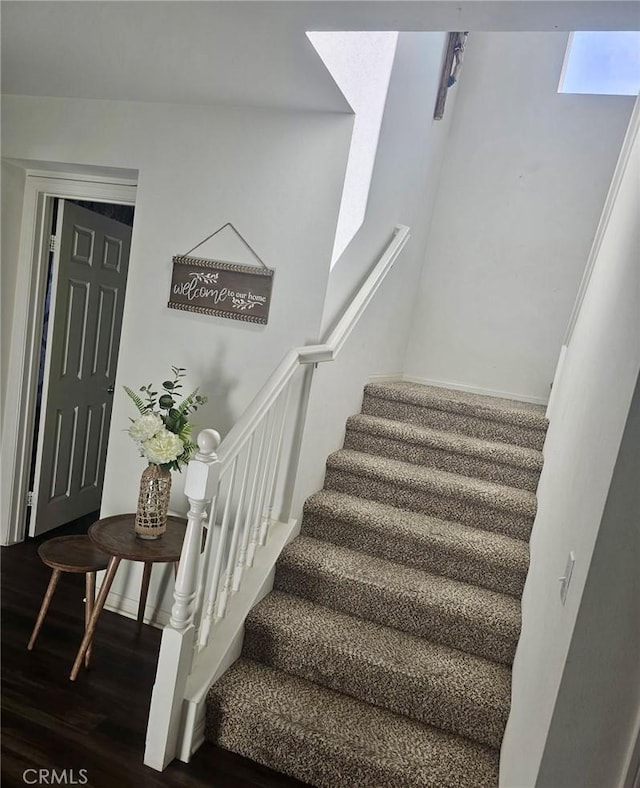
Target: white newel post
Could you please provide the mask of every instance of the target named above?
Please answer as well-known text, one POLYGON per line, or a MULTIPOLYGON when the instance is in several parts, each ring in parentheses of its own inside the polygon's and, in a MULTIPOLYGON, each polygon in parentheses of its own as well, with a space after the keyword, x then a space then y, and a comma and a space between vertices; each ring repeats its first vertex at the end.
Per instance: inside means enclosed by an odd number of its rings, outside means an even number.
POLYGON ((144 764, 159 770, 164 769, 177 753, 185 689, 193 658, 195 597, 197 592, 198 568, 202 546, 203 526, 207 508, 217 489, 220 467, 216 451, 220 443, 220 436, 214 429, 200 431, 197 440, 199 450, 187 466, 184 492, 190 503, 187 526, 175 587, 170 622, 163 631, 155 682, 153 690, 147 731, 144 764))

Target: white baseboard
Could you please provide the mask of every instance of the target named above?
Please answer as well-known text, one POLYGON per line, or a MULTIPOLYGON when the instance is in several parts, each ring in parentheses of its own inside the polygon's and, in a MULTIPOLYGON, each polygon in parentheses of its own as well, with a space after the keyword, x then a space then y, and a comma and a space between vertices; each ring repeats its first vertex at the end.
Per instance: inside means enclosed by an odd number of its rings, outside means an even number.
MULTIPOLYGON (((104 607, 107 610, 134 620, 138 619, 137 618, 139 600, 126 597, 111 591, 108 595, 104 607)), ((149 624, 162 630, 169 622, 170 613, 156 608, 146 604, 144 618, 144 623, 149 624)))
POLYGON ((244 576, 242 586, 238 592, 231 597, 225 618, 217 622, 212 629, 210 643, 197 657, 194 669, 189 677, 185 694, 185 707, 177 757, 182 761, 187 762, 204 741, 205 713, 206 696, 210 688, 239 657, 242 649, 244 633, 244 622, 251 609, 272 590, 276 561, 285 546, 299 533, 300 525, 295 519, 287 523, 275 522, 271 526, 267 544, 257 550, 253 566, 244 576))
POLYGON ((396 372, 398 373, 393 373, 377 375, 373 375, 368 378, 368 383, 383 383, 394 382, 398 381, 403 380, 403 372, 396 372))
POLYGON ((541 405, 547 405, 548 398, 534 397, 527 395, 488 389, 447 381, 420 378, 404 374, 400 377, 403 381, 413 383, 456 390, 488 396, 541 405))

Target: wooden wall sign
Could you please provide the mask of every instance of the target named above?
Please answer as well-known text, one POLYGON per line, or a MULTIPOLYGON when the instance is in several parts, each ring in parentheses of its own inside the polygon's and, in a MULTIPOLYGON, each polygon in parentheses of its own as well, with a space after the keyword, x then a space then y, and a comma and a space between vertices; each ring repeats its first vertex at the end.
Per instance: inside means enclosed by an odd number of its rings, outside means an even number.
MULTIPOLYGON (((249 246, 261 267, 180 255, 172 257, 173 269, 169 307, 177 309, 260 324, 267 324, 270 304, 274 271, 266 266, 249 246)), ((230 226, 247 246, 246 242, 230 223, 222 227, 230 226)))

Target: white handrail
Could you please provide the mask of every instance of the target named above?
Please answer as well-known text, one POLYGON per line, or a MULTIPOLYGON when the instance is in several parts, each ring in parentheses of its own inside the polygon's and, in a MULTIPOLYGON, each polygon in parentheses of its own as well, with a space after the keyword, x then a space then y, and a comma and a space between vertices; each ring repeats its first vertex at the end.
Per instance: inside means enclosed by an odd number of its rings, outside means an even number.
POLYGON ((393 237, 378 262, 370 273, 357 294, 329 336, 325 343, 316 345, 296 347, 289 351, 267 380, 243 414, 223 440, 218 453, 223 471, 239 451, 273 404, 278 396, 295 373, 300 365, 333 361, 339 352, 364 311, 385 278, 410 236, 410 228, 404 225, 399 225, 395 228, 393 237))
MULTIPOLYGON (((180 564, 170 623, 164 630, 152 699, 144 763, 161 770, 176 756, 187 680, 195 665, 194 659, 207 648, 215 623, 224 617, 230 595, 239 590, 245 569, 252 566, 258 549, 266 544, 277 490, 292 492, 302 432, 294 419, 287 424, 288 404, 293 376, 306 365, 308 370, 294 413, 298 412, 303 425, 312 372, 307 366, 335 359, 409 238, 410 229, 399 225, 384 252, 355 297, 323 344, 293 348, 287 353, 238 421, 218 446, 219 436, 213 431, 204 431, 197 437, 201 450, 189 464, 184 488, 190 503, 189 519, 180 564), (288 427, 288 463, 292 464, 291 479, 281 458, 284 434, 288 427), (202 539, 205 506, 209 509, 208 532, 203 551, 202 539), (238 489, 235 484, 240 463, 244 467, 238 489), (221 507, 223 514, 219 523, 216 513, 221 507), (239 463, 241 452, 247 452, 243 462, 239 463)), ((288 520, 287 504, 281 504, 281 510, 274 520, 288 520)))
POLYGON ((376 293, 410 236, 410 228, 404 225, 398 225, 395 229, 393 238, 345 312, 327 339, 325 347, 329 348, 331 352, 331 358, 321 360, 333 360, 338 354, 366 308, 376 293))

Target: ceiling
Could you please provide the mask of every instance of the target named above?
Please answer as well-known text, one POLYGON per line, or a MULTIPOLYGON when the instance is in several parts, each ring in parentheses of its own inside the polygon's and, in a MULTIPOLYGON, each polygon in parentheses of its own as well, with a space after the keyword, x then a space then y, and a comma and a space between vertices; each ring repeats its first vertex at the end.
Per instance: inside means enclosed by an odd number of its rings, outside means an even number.
POLYGON ((2 90, 8 94, 199 104, 245 105, 303 110, 349 112, 348 105, 305 35, 306 30, 513 30, 632 29, 640 26, 640 6, 625 0, 493 0, 284 0, 276 3, 269 0, 163 0, 113 1, 3 0, 2 5, 2 90))
POLYGON ((305 35, 280 25, 276 14, 244 4, 192 2, 54 2, 2 2, 2 88, 4 93, 64 97, 200 104, 218 103, 345 112, 349 108, 305 35))

